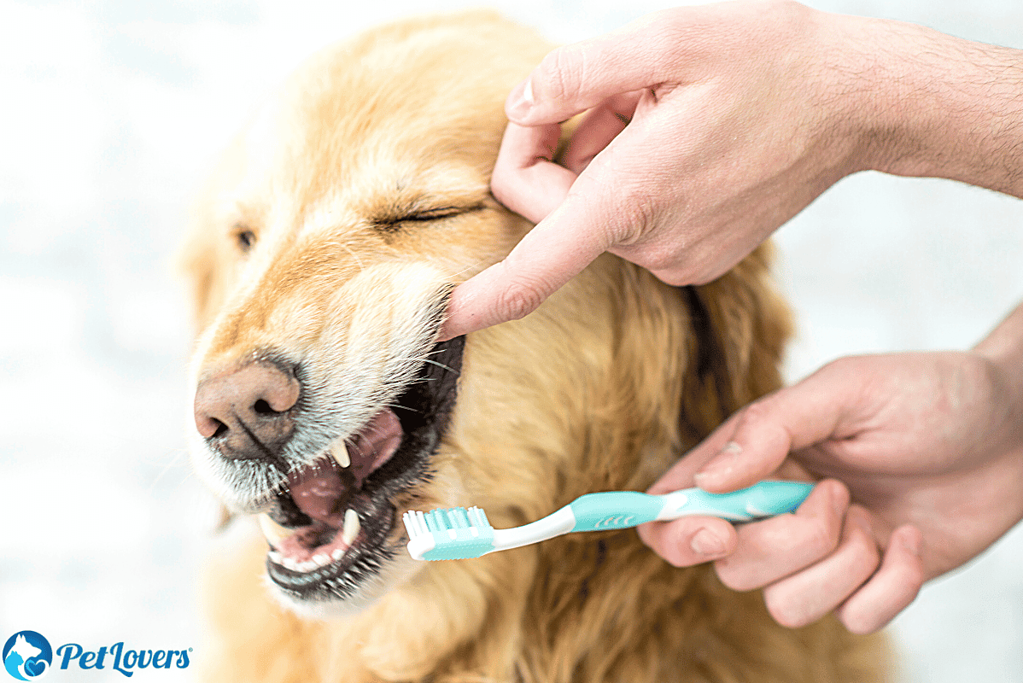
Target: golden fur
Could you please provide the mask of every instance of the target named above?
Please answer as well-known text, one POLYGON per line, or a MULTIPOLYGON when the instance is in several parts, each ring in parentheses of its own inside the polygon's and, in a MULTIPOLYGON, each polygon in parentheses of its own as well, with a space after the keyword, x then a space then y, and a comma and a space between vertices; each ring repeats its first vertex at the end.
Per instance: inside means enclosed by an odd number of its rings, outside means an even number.
MULTIPOLYGON (((224 157, 185 250, 201 334, 195 356, 195 380, 269 345, 302 360, 330 398, 338 435, 354 431, 408 376, 401 363, 421 357, 437 330, 436 309, 452 286, 501 258, 531 225, 495 203, 487 187, 504 125, 504 96, 550 49, 532 33, 489 14, 473 13, 386 26, 314 57, 260 113, 224 157), (447 206, 459 212, 433 220, 401 218, 447 206)), ((335 612, 311 610, 274 598, 263 568, 267 544, 254 537, 217 560, 208 591, 215 639, 203 652, 210 682, 384 681, 569 683, 622 682, 870 683, 886 680, 887 660, 883 638, 852 636, 830 618, 798 631, 781 628, 768 616, 759 593, 738 594, 723 587, 709 568, 673 569, 627 530, 573 535, 475 560, 418 564, 399 556, 359 598, 335 612)), ((788 312, 769 281, 767 249, 761 248, 724 277, 706 286, 673 289, 625 261, 605 254, 529 317, 469 335, 452 419, 430 465, 433 476, 395 500, 397 511, 474 504, 484 508, 497 528, 541 518, 584 492, 644 488, 733 410, 780 385, 778 364, 789 329, 788 312)), ((195 460, 231 505, 237 494, 217 478, 200 443, 195 460)), ((390 539, 400 549, 403 531, 397 522, 390 539)))

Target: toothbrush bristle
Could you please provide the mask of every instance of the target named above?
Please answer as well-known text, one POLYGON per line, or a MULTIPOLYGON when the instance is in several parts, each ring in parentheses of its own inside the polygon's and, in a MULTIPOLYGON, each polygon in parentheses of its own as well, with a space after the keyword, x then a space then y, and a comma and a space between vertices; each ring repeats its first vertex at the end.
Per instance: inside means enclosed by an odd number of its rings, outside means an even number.
POLYGON ((422 557, 414 553, 416 559, 457 559, 478 557, 493 548, 494 530, 482 509, 474 507, 468 509, 458 507, 436 509, 429 512, 409 511, 402 516, 410 541, 410 551, 414 545, 421 543, 418 539, 429 537, 428 541, 430 550, 424 551, 422 557))
POLYGON ((410 539, 430 533, 426 524, 424 513, 419 511, 409 511, 403 514, 403 520, 410 539))

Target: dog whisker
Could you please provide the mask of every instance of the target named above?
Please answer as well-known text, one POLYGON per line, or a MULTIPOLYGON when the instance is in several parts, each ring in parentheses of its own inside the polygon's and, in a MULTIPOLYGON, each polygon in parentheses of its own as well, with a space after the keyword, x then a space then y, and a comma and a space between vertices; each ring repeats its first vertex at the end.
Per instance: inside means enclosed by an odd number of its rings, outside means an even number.
MULTIPOLYGON (((415 359, 421 362, 430 364, 457 375, 458 371, 445 364, 426 358, 422 358, 418 359, 415 359)), ((430 379, 428 378, 422 378, 425 379, 430 379)))
POLYGON ((357 252, 347 245, 345 244, 339 244, 342 248, 350 254, 355 262, 359 271, 365 270, 365 267, 362 261, 357 252))

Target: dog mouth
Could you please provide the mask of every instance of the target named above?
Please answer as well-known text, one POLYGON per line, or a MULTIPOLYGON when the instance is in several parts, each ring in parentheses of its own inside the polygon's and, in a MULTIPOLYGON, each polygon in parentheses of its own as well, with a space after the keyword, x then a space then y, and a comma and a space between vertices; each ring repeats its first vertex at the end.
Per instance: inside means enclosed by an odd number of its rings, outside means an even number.
POLYGON ((381 407, 365 425, 354 434, 334 441, 312 464, 291 471, 268 505, 257 516, 269 546, 266 562, 268 576, 286 595, 300 602, 351 599, 366 580, 376 576, 383 565, 400 551, 403 536, 389 541, 399 515, 398 499, 430 477, 430 461, 444 432, 454 403, 465 338, 460 337, 437 345, 416 376, 393 401, 381 407))

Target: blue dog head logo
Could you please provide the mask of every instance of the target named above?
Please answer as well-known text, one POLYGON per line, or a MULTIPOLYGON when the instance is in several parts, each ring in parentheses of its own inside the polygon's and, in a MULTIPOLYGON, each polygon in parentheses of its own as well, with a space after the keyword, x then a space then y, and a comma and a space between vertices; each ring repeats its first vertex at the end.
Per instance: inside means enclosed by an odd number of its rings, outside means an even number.
POLYGON ((16 633, 9 638, 4 646, 2 653, 4 667, 11 676, 18 680, 29 681, 41 678, 48 670, 52 661, 52 649, 45 637, 34 631, 27 630, 16 633))

